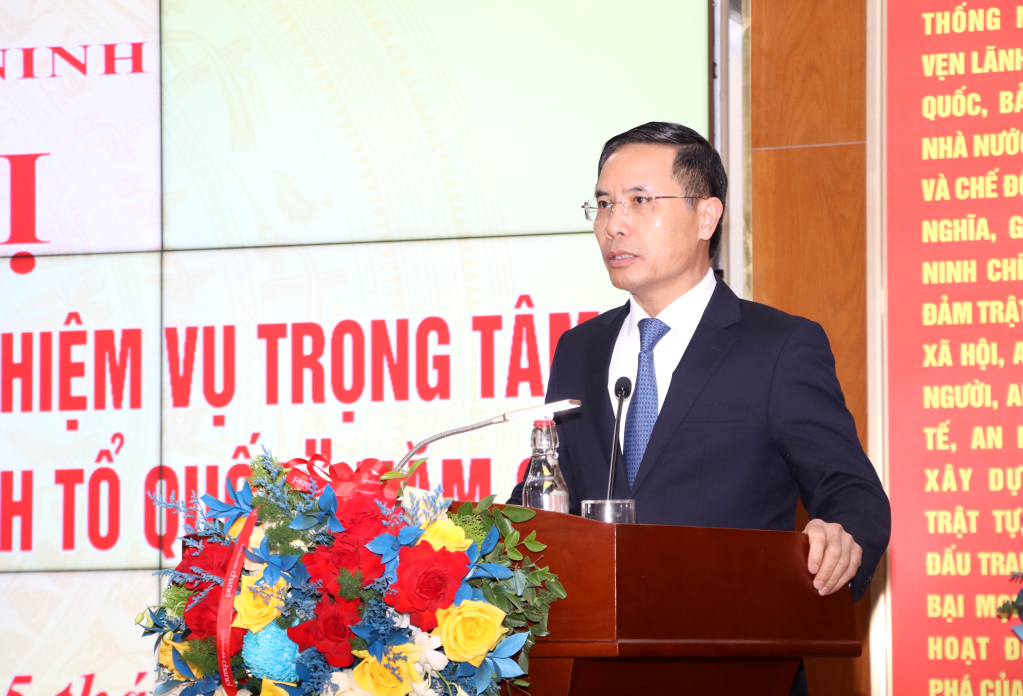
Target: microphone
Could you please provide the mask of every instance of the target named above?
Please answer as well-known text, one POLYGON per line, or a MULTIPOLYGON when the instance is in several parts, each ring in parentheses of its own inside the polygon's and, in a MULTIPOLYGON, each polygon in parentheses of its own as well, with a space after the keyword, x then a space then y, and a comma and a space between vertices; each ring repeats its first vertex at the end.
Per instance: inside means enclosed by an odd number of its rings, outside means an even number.
POLYGON ((619 436, 623 401, 631 395, 632 383, 628 377, 623 376, 616 380, 614 394, 618 400, 615 423, 613 445, 610 463, 610 470, 607 494, 607 500, 611 500, 619 445, 619 436))

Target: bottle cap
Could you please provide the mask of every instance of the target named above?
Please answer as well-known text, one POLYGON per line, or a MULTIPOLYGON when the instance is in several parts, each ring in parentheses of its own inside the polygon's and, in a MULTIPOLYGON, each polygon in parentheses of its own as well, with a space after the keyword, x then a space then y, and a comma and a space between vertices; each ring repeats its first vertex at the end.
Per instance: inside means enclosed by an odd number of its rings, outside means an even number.
POLYGON ((540 419, 534 420, 534 427, 549 427, 551 424, 551 418, 540 419))

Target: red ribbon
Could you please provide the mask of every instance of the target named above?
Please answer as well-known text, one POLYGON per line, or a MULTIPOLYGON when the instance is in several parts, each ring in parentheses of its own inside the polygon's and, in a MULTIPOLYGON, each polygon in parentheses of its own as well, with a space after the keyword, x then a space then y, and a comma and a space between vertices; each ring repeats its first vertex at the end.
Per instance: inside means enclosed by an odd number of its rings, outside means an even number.
POLYGON ((217 628, 217 653, 222 685, 228 696, 236 696, 237 690, 231 669, 229 652, 231 639, 233 604, 244 558, 244 551, 247 546, 258 517, 258 507, 248 515, 233 547, 218 609, 217 628))
POLYGON ((382 475, 392 470, 391 464, 375 459, 366 459, 359 463, 355 471, 346 463, 331 464, 322 454, 314 454, 308 459, 294 458, 283 465, 291 469, 286 477, 286 481, 296 489, 320 495, 329 484, 339 499, 349 498, 358 495, 369 495, 382 494, 388 500, 395 500, 400 489, 401 479, 379 480, 382 475), (318 466, 316 462, 322 462, 325 466, 318 466), (306 471, 302 471, 299 467, 304 467, 306 471))

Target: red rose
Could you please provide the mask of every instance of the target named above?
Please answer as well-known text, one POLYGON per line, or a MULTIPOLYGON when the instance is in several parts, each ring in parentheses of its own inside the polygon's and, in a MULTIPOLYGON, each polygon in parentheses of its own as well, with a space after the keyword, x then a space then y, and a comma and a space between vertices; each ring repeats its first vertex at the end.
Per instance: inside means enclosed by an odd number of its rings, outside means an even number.
MULTIPOLYGON (((367 585, 382 576, 385 569, 378 555, 365 548, 365 543, 369 540, 345 532, 334 535, 335 543, 330 549, 332 562, 338 569, 344 568, 348 570, 354 575, 358 572, 362 573, 363 586, 367 585)), ((337 593, 337 572, 335 572, 333 581, 334 585, 333 594, 337 593)))
POLYGON ((334 565, 331 547, 319 546, 312 553, 308 553, 302 557, 301 561, 306 567, 312 581, 320 581, 322 591, 334 594, 337 590, 337 578, 338 566, 334 565))
POLYGON ((411 622, 423 631, 429 631, 437 627, 436 610, 450 606, 461 583, 468 571, 468 556, 463 552, 452 552, 444 549, 434 550, 430 544, 425 543, 410 547, 402 547, 399 553, 399 562, 397 570, 397 582, 392 587, 398 591, 385 596, 385 601, 400 612, 411 614, 411 622))
MULTIPOLYGON (((185 550, 182 560, 175 569, 180 573, 195 574, 191 567, 197 567, 207 572, 222 578, 226 576, 232 550, 230 546, 206 541, 201 552, 192 546, 185 550)), ((183 584, 188 590, 202 590, 209 586, 211 582, 191 581, 183 584)))
POLYGON ((314 646, 317 620, 313 619, 286 629, 289 638, 298 645, 300 653, 314 646))
MULTIPOLYGON (((221 586, 216 586, 208 592, 204 598, 193 606, 185 605, 184 619, 186 624, 196 639, 205 639, 211 637, 216 637, 217 621, 222 591, 221 586)), ((231 656, 242 650, 244 637, 247 631, 243 628, 232 628, 229 650, 231 656)), ((232 608, 232 621, 235 612, 232 608)))
POLYGON ((371 540, 385 531, 383 520, 383 514, 377 502, 384 502, 381 496, 357 495, 356 496, 339 501, 339 508, 336 515, 347 533, 366 540, 371 540))
POLYGON ((215 635, 220 599, 222 595, 222 588, 218 586, 211 589, 202 600, 196 603, 189 599, 184 612, 184 619, 186 624, 197 638, 201 639, 215 635))
POLYGON ((360 604, 359 600, 333 602, 325 596, 318 604, 316 610, 316 618, 288 629, 288 637, 297 644, 302 651, 314 646, 321 653, 332 667, 345 667, 351 665, 354 660, 351 650, 352 626, 360 621, 358 610, 360 604))
POLYGON ((365 540, 346 533, 334 534, 334 546, 320 546, 313 552, 304 556, 302 560, 313 580, 320 580, 323 591, 336 596, 339 590, 338 575, 341 568, 346 568, 354 575, 361 571, 364 586, 381 577, 384 571, 384 566, 380 561, 380 557, 365 548, 365 540))

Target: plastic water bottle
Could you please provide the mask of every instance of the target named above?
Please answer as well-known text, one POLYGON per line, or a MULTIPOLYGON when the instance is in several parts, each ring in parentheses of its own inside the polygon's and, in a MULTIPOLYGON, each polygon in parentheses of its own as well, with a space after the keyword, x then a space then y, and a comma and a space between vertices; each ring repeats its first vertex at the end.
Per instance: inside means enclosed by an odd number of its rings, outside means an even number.
POLYGON ((535 420, 531 437, 532 455, 524 484, 523 502, 526 507, 556 512, 569 513, 569 498, 567 486, 561 472, 557 457, 558 440, 554 422, 550 419, 535 420))

